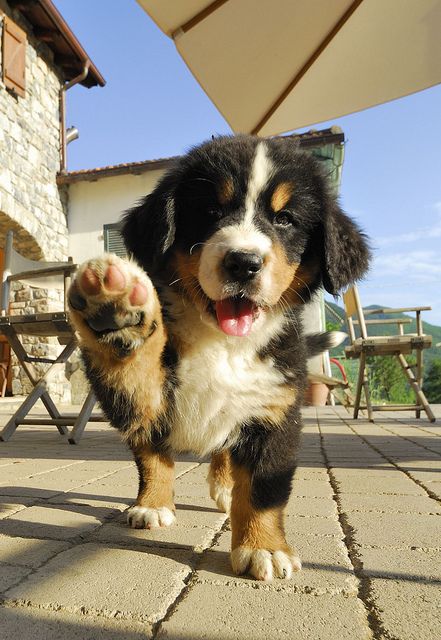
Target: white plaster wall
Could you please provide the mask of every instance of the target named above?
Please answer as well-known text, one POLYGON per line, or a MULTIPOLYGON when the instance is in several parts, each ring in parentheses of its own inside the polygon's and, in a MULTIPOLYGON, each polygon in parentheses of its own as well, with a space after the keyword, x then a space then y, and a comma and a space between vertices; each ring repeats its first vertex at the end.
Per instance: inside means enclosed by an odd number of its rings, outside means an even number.
POLYGON ((124 211, 134 205, 139 199, 152 191, 158 180, 163 175, 164 170, 146 171, 139 175, 123 175, 103 178, 92 182, 84 181, 71 184, 69 188, 68 222, 69 236, 69 255, 78 263, 100 254, 104 251, 103 225, 117 222, 124 211))

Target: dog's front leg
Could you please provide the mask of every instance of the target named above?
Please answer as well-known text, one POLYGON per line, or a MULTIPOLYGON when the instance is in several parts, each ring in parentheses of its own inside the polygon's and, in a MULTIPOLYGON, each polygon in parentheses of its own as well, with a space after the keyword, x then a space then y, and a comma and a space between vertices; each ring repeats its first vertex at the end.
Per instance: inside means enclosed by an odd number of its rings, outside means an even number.
POLYGON ((274 577, 283 578, 290 578, 293 571, 301 569, 301 562, 294 550, 287 544, 284 531, 284 510, 290 493, 295 464, 287 459, 286 442, 284 452, 285 460, 277 460, 278 447, 282 452, 281 443, 271 442, 282 438, 281 433, 266 433, 263 429, 259 437, 253 439, 253 444, 248 444, 246 438, 237 446, 232 449, 232 472, 234 481, 231 510, 232 546, 231 560, 234 572, 238 574, 250 573, 255 579, 269 581, 274 577))
POLYGON ((127 517, 128 524, 134 528, 146 528, 165 527, 175 523, 175 509, 173 493, 174 473, 174 461, 167 455, 156 450, 151 446, 145 445, 140 447, 136 447, 133 451, 139 474, 139 490, 136 504, 129 509, 127 517))
POLYGON ((133 528, 171 525, 174 520, 173 489, 173 461, 159 448, 167 426, 168 399, 166 392, 167 372, 162 361, 166 338, 159 301, 155 290, 146 273, 134 262, 123 260, 114 255, 106 254, 81 265, 69 292, 70 318, 78 334, 88 379, 107 417, 133 451, 140 477, 139 491, 136 503, 128 512, 128 522, 133 528))

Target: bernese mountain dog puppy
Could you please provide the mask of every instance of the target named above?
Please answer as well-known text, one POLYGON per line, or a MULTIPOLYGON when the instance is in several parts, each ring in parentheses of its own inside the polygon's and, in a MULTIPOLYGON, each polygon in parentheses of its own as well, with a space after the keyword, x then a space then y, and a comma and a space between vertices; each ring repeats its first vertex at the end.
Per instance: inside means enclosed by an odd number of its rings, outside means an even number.
POLYGON ((208 479, 211 495, 220 509, 230 512, 232 535, 231 563, 236 574, 248 573, 256 579, 288 578, 302 565, 294 550, 286 543, 283 520, 284 509, 290 494, 301 427, 301 409, 308 355, 329 345, 326 335, 304 339, 300 311, 321 284, 332 295, 362 276, 368 267, 369 251, 365 237, 353 221, 341 211, 317 160, 301 150, 292 138, 263 139, 246 135, 213 139, 182 156, 144 200, 125 215, 122 233, 131 258, 125 261, 110 253, 82 264, 70 291, 71 320, 78 333, 87 375, 106 416, 132 450, 139 472, 139 491, 135 505, 128 510, 128 524, 136 528, 168 527, 175 521, 173 454, 190 451, 200 456, 212 455, 208 479))

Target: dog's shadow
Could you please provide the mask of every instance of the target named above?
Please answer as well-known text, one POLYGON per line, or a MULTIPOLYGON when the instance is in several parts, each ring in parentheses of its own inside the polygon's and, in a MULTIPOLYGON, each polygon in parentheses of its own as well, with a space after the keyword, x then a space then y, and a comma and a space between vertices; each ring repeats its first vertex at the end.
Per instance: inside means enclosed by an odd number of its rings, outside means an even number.
POLYGON ((228 579, 236 577, 231 568, 230 552, 216 546, 221 532, 227 536, 229 545, 230 532, 227 519, 222 523, 223 514, 215 508, 190 504, 176 503, 176 511, 177 521, 172 527, 149 529, 133 529, 127 525, 127 511, 120 514, 113 520, 104 524, 92 537, 97 541, 112 544, 116 547, 130 548, 139 552, 188 564, 192 571, 202 572, 208 580, 208 574, 218 575, 228 579), (187 512, 201 512, 210 516, 210 521, 192 524, 183 515, 187 512))

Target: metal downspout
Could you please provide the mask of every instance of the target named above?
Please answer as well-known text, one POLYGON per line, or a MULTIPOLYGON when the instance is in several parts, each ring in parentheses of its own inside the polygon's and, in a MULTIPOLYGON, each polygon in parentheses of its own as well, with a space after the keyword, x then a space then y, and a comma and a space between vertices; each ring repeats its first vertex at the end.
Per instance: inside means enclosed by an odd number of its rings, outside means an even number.
POLYGON ((87 76, 91 62, 88 58, 84 63, 84 67, 82 73, 63 85, 60 90, 59 95, 60 130, 60 171, 65 172, 67 168, 67 153, 66 130, 66 111, 65 92, 75 85, 83 81, 87 76))

